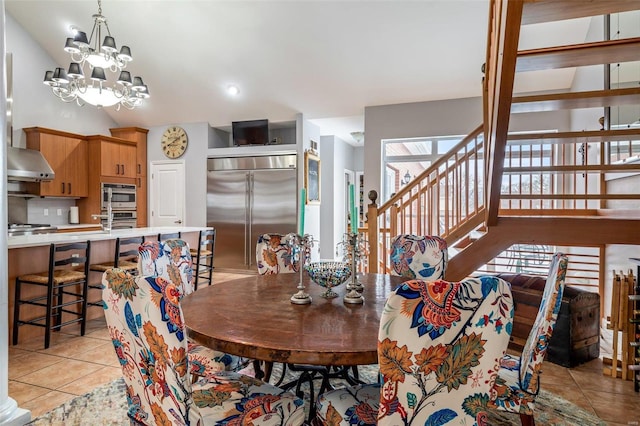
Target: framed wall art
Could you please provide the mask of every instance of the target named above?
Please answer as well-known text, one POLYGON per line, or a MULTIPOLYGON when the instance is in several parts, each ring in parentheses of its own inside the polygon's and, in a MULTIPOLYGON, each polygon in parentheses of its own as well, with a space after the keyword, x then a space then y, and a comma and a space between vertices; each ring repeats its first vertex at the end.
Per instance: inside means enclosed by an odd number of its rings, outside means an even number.
POLYGON ((311 151, 305 151, 305 167, 304 184, 306 191, 306 204, 320 204, 320 160, 316 153, 311 151))

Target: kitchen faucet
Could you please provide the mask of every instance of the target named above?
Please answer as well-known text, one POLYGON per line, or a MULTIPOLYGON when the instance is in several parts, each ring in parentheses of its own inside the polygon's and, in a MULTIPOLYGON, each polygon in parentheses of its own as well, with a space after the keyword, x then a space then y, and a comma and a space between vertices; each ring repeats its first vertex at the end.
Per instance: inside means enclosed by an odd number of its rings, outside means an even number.
POLYGON ((93 219, 107 219, 107 223, 106 227, 101 221, 101 226, 103 231, 110 233, 112 229, 113 222, 112 199, 112 189, 108 187, 107 192, 108 195, 107 200, 107 210, 106 214, 93 214, 91 215, 93 219))

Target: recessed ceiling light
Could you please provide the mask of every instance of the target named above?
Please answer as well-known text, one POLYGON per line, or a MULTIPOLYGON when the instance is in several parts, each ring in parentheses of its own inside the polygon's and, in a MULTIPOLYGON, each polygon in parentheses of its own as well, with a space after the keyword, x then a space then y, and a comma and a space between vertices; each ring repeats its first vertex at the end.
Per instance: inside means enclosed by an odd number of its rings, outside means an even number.
POLYGON ((227 91, 229 95, 234 96, 238 95, 240 92, 239 88, 237 86, 233 85, 229 85, 227 88, 227 91))

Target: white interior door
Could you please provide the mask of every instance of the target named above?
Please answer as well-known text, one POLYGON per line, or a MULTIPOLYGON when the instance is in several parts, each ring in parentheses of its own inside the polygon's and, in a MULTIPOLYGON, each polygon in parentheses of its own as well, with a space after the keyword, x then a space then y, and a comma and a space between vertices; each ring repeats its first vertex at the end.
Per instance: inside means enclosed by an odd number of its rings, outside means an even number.
POLYGON ((185 166, 184 161, 173 161, 167 162, 162 161, 151 163, 151 186, 150 203, 151 205, 150 226, 185 226, 185 192, 186 188, 185 181, 185 166))

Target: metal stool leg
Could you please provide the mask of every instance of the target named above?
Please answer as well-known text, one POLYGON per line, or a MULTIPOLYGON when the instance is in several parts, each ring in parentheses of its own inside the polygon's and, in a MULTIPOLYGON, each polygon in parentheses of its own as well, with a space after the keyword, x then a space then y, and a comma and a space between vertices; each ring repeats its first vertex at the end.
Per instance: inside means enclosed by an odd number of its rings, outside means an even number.
POLYGON ((88 302, 89 278, 89 272, 87 267, 85 274, 85 279, 83 283, 82 296, 83 300, 81 306, 82 317, 81 326, 81 336, 84 336, 86 331, 87 315, 88 302))
POLYGON ((14 302, 13 330, 12 341, 13 345, 17 345, 18 341, 18 334, 20 319, 20 307, 21 285, 21 281, 18 279, 16 279, 15 291, 14 302))
MULTIPOLYGON (((47 288, 47 304, 46 308, 45 329, 45 346, 44 344, 45 349, 49 348, 50 342, 51 325, 52 313, 53 293, 54 291, 53 287, 53 283, 50 282, 47 288)), ((61 318, 61 311, 60 316, 61 318)))

